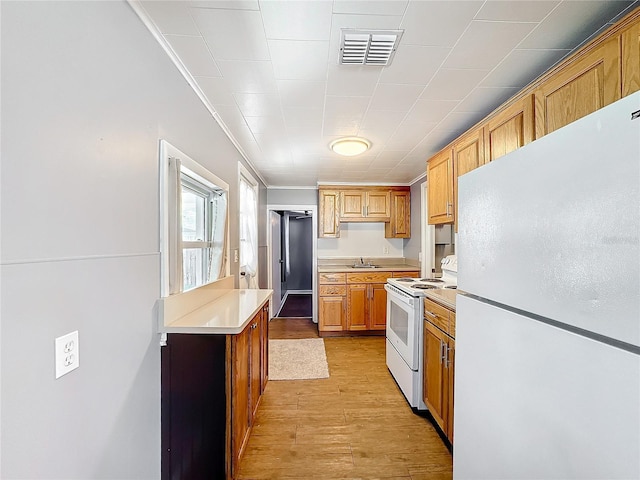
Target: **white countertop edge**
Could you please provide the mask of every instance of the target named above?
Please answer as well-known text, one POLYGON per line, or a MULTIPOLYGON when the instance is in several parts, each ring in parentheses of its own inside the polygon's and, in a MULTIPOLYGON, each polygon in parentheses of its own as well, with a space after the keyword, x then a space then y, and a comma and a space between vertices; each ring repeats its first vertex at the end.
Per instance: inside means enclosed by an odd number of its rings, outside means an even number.
POLYGON ((217 334, 240 334, 265 303, 270 300, 273 293, 272 289, 234 289, 206 304, 194 311, 176 320, 168 325, 159 325, 159 333, 217 334), (253 295, 249 297, 241 298, 249 292, 253 295), (225 314, 219 314, 218 310, 223 310, 225 314))

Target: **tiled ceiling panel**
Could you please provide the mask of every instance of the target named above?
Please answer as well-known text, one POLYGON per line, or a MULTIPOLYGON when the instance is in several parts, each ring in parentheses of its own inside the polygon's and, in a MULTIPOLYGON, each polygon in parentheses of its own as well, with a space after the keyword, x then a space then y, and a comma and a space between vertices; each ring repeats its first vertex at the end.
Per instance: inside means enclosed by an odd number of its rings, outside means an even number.
POLYGON ((143 15, 188 79, 196 87, 267 186, 314 186, 319 182, 412 183, 425 175, 425 161, 467 128, 477 122, 612 21, 638 7, 640 1, 608 0, 265 0, 173 0, 141 2, 143 15), (338 64, 342 29, 402 30, 402 37, 389 66, 350 66, 338 64), (328 150, 330 142, 344 135, 359 135, 371 141, 371 150, 357 157, 343 158, 328 150))

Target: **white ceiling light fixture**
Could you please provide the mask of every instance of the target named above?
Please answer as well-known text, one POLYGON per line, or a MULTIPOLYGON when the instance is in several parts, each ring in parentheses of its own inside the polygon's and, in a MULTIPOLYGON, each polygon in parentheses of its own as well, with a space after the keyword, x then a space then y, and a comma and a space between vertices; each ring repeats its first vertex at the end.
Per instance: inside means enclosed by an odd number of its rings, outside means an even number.
POLYGON ((340 64, 349 65, 363 65, 386 66, 390 64, 399 42, 403 34, 402 30, 387 31, 389 30, 380 31, 372 30, 368 31, 349 29, 342 29, 341 33, 340 56, 340 64))
POLYGON ((371 143, 366 139, 358 137, 345 137, 333 141, 329 146, 331 150, 340 155, 345 156, 355 156, 365 152, 371 147, 371 143))

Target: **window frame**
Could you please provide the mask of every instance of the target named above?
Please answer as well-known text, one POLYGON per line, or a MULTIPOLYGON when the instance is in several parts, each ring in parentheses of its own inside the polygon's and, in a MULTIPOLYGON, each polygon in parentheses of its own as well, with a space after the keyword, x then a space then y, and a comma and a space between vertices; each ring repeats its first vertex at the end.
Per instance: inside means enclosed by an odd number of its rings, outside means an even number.
MULTIPOLYGON (((170 210, 178 208, 175 204, 175 199, 171 199, 169 183, 171 178, 170 169, 170 159, 179 159, 181 164, 180 171, 180 188, 182 188, 185 175, 190 181, 191 186, 200 184, 204 191, 224 193, 226 197, 225 204, 225 223, 222 255, 228 260, 229 256, 229 233, 228 228, 229 202, 229 185, 190 157, 166 141, 161 139, 160 144, 160 239, 161 275, 161 297, 170 297, 170 270, 175 260, 170 258, 170 248, 171 237, 177 235, 174 240, 180 246, 179 250, 181 257, 188 245, 202 244, 191 248, 214 248, 214 239, 210 238, 210 229, 212 218, 208 218, 205 227, 205 242, 183 242, 182 237, 182 230, 171 225, 170 216, 170 210)), ((229 261, 226 261, 224 270, 219 278, 229 277, 230 273, 229 261)), ((196 290, 213 282, 206 282, 202 285, 185 291, 184 286, 176 294, 196 290)), ((211 208, 205 208, 206 213, 210 216, 211 208)), ((181 274, 184 279, 184 271, 182 267, 181 274)), ((208 203, 211 199, 211 194, 207 198, 208 203)))

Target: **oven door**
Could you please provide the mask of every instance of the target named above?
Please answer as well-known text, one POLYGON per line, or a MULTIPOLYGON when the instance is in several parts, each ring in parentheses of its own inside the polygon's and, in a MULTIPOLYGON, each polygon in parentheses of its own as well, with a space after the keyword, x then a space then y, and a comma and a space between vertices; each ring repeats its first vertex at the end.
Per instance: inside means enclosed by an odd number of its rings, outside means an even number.
POLYGON ((399 290, 387 284, 384 289, 387 291, 387 320, 386 337, 407 364, 412 370, 417 371, 419 367, 419 349, 418 347, 419 337, 417 329, 421 328, 420 307, 420 297, 414 297, 399 290))

